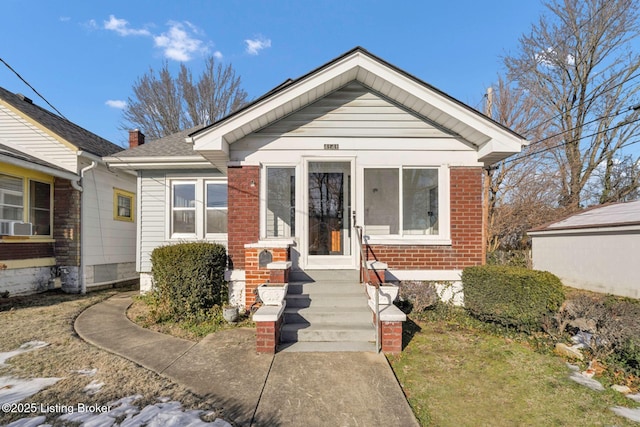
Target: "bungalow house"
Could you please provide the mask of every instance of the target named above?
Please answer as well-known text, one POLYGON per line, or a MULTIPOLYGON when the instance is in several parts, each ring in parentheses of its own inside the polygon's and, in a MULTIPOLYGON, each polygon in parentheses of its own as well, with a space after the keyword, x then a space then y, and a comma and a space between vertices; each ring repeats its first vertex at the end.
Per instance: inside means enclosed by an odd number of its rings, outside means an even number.
POLYGON ((640 265, 637 260, 640 249, 640 201, 617 203, 591 208, 528 232, 532 240, 532 249, 533 267, 538 270, 547 270, 558 276, 565 285, 581 289, 635 298, 640 298, 640 265))
POLYGON ((101 158, 122 150, 122 148, 35 104, 27 97, 0 88, 0 293, 14 295, 33 293, 60 286, 67 292, 82 292, 124 282, 136 282, 139 276, 135 269, 135 205, 136 177, 125 171, 111 171, 101 158))
MULTIPOLYGON (((155 247, 181 241, 204 240, 223 243, 228 247, 230 281, 235 300, 247 308, 255 301, 254 288, 271 277, 266 267, 271 262, 291 262, 291 274, 300 277, 333 270, 346 274, 359 271, 360 244, 354 225, 362 226, 369 260, 377 259, 382 280, 459 281, 462 268, 483 263, 482 214, 482 168, 520 151, 525 139, 466 105, 365 50, 358 47, 295 80, 289 80, 234 113, 206 127, 192 129, 117 153, 105 159, 111 168, 137 171, 138 180, 138 247, 136 263, 143 291, 152 287, 150 254, 155 247)), ((133 131, 134 144, 141 135, 133 131)))

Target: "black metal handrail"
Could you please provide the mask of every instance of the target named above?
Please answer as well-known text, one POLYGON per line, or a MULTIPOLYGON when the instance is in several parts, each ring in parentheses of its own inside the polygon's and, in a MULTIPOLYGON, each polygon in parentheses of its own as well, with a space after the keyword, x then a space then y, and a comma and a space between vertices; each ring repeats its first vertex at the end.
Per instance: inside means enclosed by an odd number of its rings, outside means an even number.
POLYGON ((371 286, 375 287, 374 298, 376 338, 376 352, 380 352, 380 325, 379 294, 379 284, 377 280, 372 283, 370 279, 370 272, 366 253, 363 244, 363 230, 361 226, 356 225, 354 217, 353 226, 356 233, 358 245, 360 252, 360 280, 365 286, 365 292, 368 296, 367 286, 371 286))

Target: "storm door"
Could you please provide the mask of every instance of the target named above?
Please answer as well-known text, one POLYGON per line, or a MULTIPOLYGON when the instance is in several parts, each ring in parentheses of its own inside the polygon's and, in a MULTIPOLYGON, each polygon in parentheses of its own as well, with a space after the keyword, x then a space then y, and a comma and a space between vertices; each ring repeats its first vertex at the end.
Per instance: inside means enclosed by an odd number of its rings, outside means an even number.
POLYGON ((351 162, 329 162, 315 161, 308 163, 307 183, 308 221, 307 243, 308 265, 327 266, 349 266, 352 262, 351 219, 351 162))

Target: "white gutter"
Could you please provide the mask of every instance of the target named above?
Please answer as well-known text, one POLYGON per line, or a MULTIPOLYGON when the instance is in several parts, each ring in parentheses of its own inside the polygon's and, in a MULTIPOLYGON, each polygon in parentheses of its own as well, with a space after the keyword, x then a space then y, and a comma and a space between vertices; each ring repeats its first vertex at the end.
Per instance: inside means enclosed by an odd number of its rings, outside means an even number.
POLYGON ((83 201, 83 189, 81 183, 85 173, 93 169, 97 166, 98 162, 102 162, 100 158, 84 151, 77 151, 77 157, 84 157, 91 160, 91 165, 85 167, 81 170, 79 179, 71 182, 73 188, 80 192, 80 222, 81 222, 80 226, 81 230, 80 233, 81 237, 80 244, 80 255, 81 261, 78 279, 80 282, 80 290, 81 294, 86 294, 86 284, 84 279, 85 265, 86 227, 86 222, 83 217, 84 216, 83 201))

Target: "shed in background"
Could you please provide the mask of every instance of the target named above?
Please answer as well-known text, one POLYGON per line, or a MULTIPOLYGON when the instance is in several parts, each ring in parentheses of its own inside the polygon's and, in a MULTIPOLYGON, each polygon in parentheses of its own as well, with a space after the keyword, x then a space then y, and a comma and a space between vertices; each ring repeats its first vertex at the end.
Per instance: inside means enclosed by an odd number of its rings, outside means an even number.
POLYGON ((532 241, 533 269, 546 270, 558 276, 565 285, 581 289, 635 298, 640 298, 640 201, 610 204, 589 209, 564 219, 529 231, 532 241))

